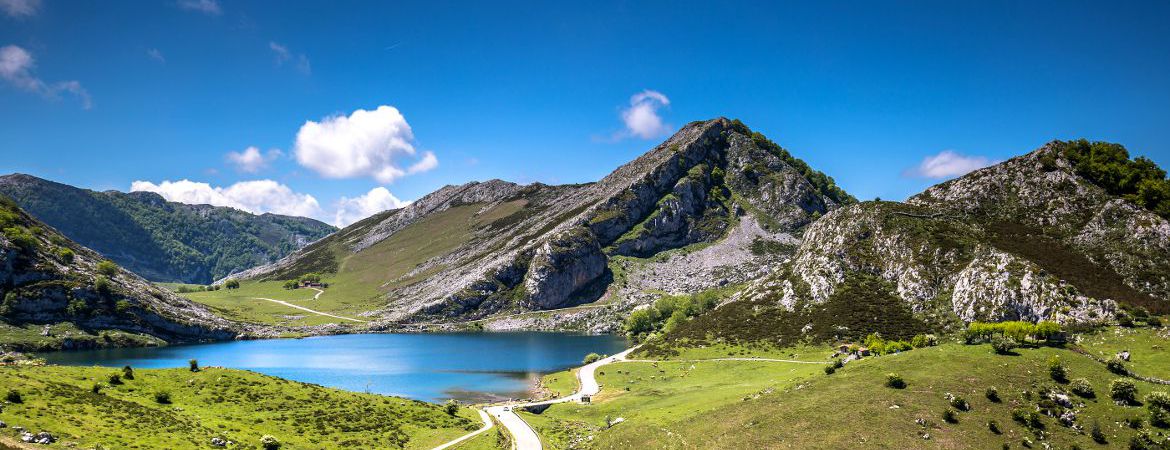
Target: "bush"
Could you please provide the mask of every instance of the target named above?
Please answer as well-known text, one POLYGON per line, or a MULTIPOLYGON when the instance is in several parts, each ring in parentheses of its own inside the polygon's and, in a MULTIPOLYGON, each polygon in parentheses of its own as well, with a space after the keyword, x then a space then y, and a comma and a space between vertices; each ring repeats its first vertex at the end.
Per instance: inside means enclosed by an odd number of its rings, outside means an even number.
POLYGON ((1122 404, 1131 405, 1136 403, 1138 391, 1134 382, 1130 380, 1122 378, 1113 380, 1110 385, 1110 394, 1112 399, 1117 402, 1122 404))
POLYGON ((590 353, 585 356, 583 360, 583 364, 590 364, 599 360, 603 357, 602 356, 596 353, 590 353))
POLYGON ((958 418, 956 412, 952 409, 948 408, 943 411, 942 417, 945 422, 954 424, 958 422, 958 418))
POLYGON ((1048 361, 1049 372, 1052 379, 1060 383, 1068 383, 1068 368, 1060 361, 1059 357, 1054 355, 1048 361))
POLYGON ((169 392, 165 390, 156 390, 153 395, 156 402, 160 404, 170 404, 172 400, 171 401, 171 396, 169 392))
POLYGON ((1072 380, 1070 383, 1070 390, 1074 394, 1084 398, 1095 398, 1095 392, 1092 386, 1088 380, 1084 378, 1078 378, 1072 380))
POLYGON ((960 396, 950 396, 949 403, 951 406, 960 411, 970 411, 971 407, 968 401, 964 398, 960 396))
POLYGON ((988 400, 992 402, 997 403, 1002 402, 998 392, 997 388, 993 386, 988 388, 985 392, 985 395, 988 400))
POLYGON ((824 372, 826 375, 830 375, 834 374, 837 368, 834 365, 830 364, 824 367, 824 372))
POLYGON ((1132 429, 1141 429, 1143 425, 1143 420, 1139 417, 1134 416, 1132 417, 1127 417, 1125 420, 1126 425, 1132 429))
POLYGON ((994 420, 990 420, 988 423, 988 428, 992 433, 997 434, 1002 434, 1002 430, 999 426, 998 422, 994 420))
POLYGON ((69 264, 73 262, 75 257, 75 253, 71 249, 67 248, 60 248, 57 253, 58 258, 62 263, 69 264))
POLYGON ((23 403, 23 399, 21 393, 15 389, 11 389, 7 391, 5 398, 9 403, 19 404, 23 403))
POLYGON ((906 384, 904 380, 899 374, 893 373, 888 373, 886 381, 885 386, 892 388, 898 389, 902 389, 906 387, 906 384))
POLYGON ((97 272, 108 277, 114 277, 118 272, 118 266, 112 261, 107 259, 102 261, 97 264, 97 272))
POLYGON ((98 382, 94 382, 91 387, 91 392, 95 394, 99 394, 103 387, 103 385, 102 384, 98 382))
POLYGON ((237 289, 240 287, 240 283, 238 280, 233 279, 229 280, 228 280, 224 283, 224 287, 227 289, 237 289))
POLYGON ((457 414, 459 407, 459 403, 453 399, 449 399, 444 405, 444 410, 448 415, 453 416, 457 414))
POLYGON ((1013 338, 1001 335, 997 335, 991 338, 991 345, 995 352, 999 354, 1010 354, 1017 345, 1017 343, 1013 338))
POLYGON ((192 372, 196 372, 200 371, 199 362, 195 359, 190 359, 189 362, 189 370, 192 372))
POLYGON ((1099 422, 1094 421, 1092 426, 1090 430, 1090 435, 1095 442, 1099 444, 1107 444, 1107 439, 1100 426, 1099 422))
POLYGON ((24 252, 30 253, 37 249, 39 242, 33 234, 26 228, 19 226, 5 228, 1 231, 14 245, 24 252))
POLYGON ((116 373, 114 374, 110 374, 108 378, 108 380, 109 384, 114 385, 119 385, 123 384, 123 382, 120 375, 116 373))
POLYGON ((1170 394, 1164 391, 1156 391, 1147 395, 1145 399, 1146 405, 1150 412, 1150 424, 1157 427, 1164 428, 1170 427, 1170 394))
POLYGON ((264 435, 261 439, 261 447, 265 450, 279 450, 281 444, 278 439, 273 436, 269 435, 264 435))
POLYGON ((1150 316, 1146 321, 1147 325, 1151 327, 1160 327, 1164 326, 1162 321, 1159 317, 1155 316, 1150 316))
POLYGON ((1124 362, 1122 359, 1115 357, 1106 362, 1106 366, 1109 371, 1119 375, 1125 375, 1129 372, 1125 367, 1124 362))
POLYGON ((133 368, 129 365, 127 365, 122 368, 122 378, 129 380, 133 380, 135 378, 133 368))
POLYGON ((918 334, 913 337, 910 342, 913 348, 922 348, 926 347, 935 346, 938 344, 938 339, 936 335, 930 334, 918 334))
POLYGON ((299 283, 295 280, 288 280, 284 282, 283 287, 284 289, 289 290, 297 289, 299 287, 299 283))

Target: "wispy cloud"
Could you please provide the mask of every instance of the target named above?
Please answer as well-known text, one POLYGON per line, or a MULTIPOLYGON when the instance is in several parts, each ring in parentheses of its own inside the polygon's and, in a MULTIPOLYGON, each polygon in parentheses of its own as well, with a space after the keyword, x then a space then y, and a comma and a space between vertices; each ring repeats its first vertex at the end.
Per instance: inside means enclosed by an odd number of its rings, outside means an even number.
POLYGON ((952 150, 945 150, 937 154, 926 157, 916 166, 906 170, 902 175, 910 177, 940 179, 957 177, 978 169, 992 165, 996 162, 984 156, 967 156, 952 150))
POLYGON ((256 173, 263 169, 268 167, 271 162, 283 155, 282 151, 278 149, 271 149, 266 152, 261 152, 256 146, 251 146, 239 152, 230 152, 225 155, 225 159, 236 168, 237 171, 248 173, 256 173))
POLYGON ((0 0, 0 9, 6 14, 11 17, 20 18, 30 17, 36 15, 41 5, 41 0, 0 0))
MULTIPOLYGON (((275 64, 279 67, 293 60, 294 56, 287 46, 270 40, 269 47, 273 53, 275 60, 275 64)), ((304 53, 295 55, 296 62, 295 66, 298 71, 306 75, 310 75, 312 70, 310 61, 304 53)))
POLYGON ((160 63, 165 64, 166 60, 165 56, 161 52, 161 51, 156 48, 148 49, 146 53, 148 57, 160 63))
POLYGON ((217 0, 179 0, 176 5, 185 10, 197 12, 209 15, 222 15, 222 10, 217 0))
POLYGON ((88 109, 92 107, 91 97, 84 87, 76 80, 64 81, 49 83, 34 75, 35 61, 32 55, 21 47, 10 45, 0 48, 0 79, 19 89, 40 94, 47 98, 54 99, 59 98, 62 93, 67 93, 76 97, 81 101, 83 108, 88 109))

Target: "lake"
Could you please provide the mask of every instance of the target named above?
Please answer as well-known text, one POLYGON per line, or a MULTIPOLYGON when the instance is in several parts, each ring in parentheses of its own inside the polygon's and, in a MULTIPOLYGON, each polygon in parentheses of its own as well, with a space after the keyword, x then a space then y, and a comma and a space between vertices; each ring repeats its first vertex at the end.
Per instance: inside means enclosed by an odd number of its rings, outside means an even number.
POLYGON ((628 347, 627 339, 619 336, 537 332, 484 332, 473 333, 363 334, 310 337, 301 339, 274 339, 146 348, 125 348, 44 353, 39 355, 52 364, 144 368, 187 367, 188 359, 197 359, 201 365, 244 369, 293 380, 353 391, 399 396, 434 402, 452 398, 468 402, 525 397, 539 375, 579 366, 587 353, 614 354, 628 347))

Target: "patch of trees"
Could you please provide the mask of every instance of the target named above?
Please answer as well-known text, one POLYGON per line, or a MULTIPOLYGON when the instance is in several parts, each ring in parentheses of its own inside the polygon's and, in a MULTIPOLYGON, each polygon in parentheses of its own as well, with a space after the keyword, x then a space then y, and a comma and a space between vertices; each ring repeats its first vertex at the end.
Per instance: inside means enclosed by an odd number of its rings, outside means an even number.
POLYGON ((713 291, 705 291, 694 295, 664 296, 649 307, 633 311, 625 323, 625 330, 632 337, 642 337, 659 331, 669 333, 693 317, 714 308, 719 302, 719 295, 713 291))
POLYGON ((1120 196, 1165 218, 1170 219, 1170 180, 1166 179, 1167 173, 1150 159, 1143 157, 1132 159, 1123 145, 1104 142, 1090 142, 1084 139, 1063 143, 1062 154, 1071 162, 1076 173, 1088 179, 1111 194, 1120 196))
POLYGON ((834 179, 817 170, 813 169, 804 161, 791 155, 788 151, 758 132, 751 131, 747 126, 736 118, 732 125, 741 132, 750 135, 754 143, 761 148, 766 150, 797 170, 823 195, 831 199, 838 204, 849 204, 858 202, 855 198, 836 185, 834 179))

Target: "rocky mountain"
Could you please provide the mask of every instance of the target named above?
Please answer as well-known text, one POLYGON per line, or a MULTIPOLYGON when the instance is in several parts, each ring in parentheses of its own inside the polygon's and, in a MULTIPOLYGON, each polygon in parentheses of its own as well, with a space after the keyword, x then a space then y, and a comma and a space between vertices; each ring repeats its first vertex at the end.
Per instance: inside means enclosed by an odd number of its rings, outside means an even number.
POLYGON ((122 266, 153 281, 207 284, 228 274, 274 261, 303 246, 336 231, 334 227, 312 219, 271 214, 257 215, 231 208, 168 202, 157 194, 146 192, 91 191, 22 174, 0 176, 0 193, 13 199, 25 210, 70 238, 105 255, 122 266))
POLYGON ((691 288, 690 279, 712 287, 745 269, 791 251, 801 230, 823 215, 855 201, 829 178, 738 121, 719 119, 690 123, 666 141, 598 182, 576 185, 519 185, 498 180, 445 187, 401 209, 388 211, 358 222, 273 264, 241 273, 238 279, 285 280, 310 272, 328 273, 336 287, 344 286, 371 305, 370 317, 381 319, 381 324, 460 321, 496 314, 557 309, 584 304, 614 304, 620 311, 633 307, 618 290, 628 287, 630 278, 649 273, 634 267, 668 254, 691 261, 666 276, 653 277, 669 291, 691 288), (720 251, 706 254, 716 259, 694 257, 712 246, 720 251), (729 261, 709 265, 721 255, 733 255, 729 261), (751 252, 752 245, 766 250, 751 252))
MULTIPOLYGON (((1083 147, 1112 144, 1054 141, 1035 151, 930 188, 904 202, 865 202, 836 209, 808 227, 794 256, 773 273, 754 282, 729 303, 675 334, 698 340, 713 334, 730 339, 795 341, 808 337, 860 337, 874 330, 896 337, 973 321, 1054 320, 1065 323, 1092 323, 1112 320, 1118 307, 1142 307, 1160 313, 1170 310, 1170 223, 1156 210, 1157 201, 1144 204, 1110 190, 1109 185, 1085 176, 1076 157, 1087 153, 1083 147)), ((1149 172, 1157 182, 1165 182, 1165 171, 1149 172)))
POLYGON ((5 344, 22 348, 29 345, 51 348, 114 345, 139 345, 144 343, 181 342, 232 339, 240 327, 216 316, 201 306, 179 297, 106 260, 101 255, 68 239, 24 212, 11 200, 0 197, 0 328, 4 328, 5 344), (53 330, 64 325, 69 331, 57 336, 53 330))

